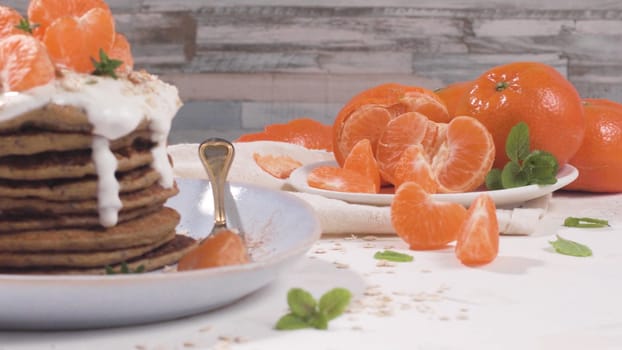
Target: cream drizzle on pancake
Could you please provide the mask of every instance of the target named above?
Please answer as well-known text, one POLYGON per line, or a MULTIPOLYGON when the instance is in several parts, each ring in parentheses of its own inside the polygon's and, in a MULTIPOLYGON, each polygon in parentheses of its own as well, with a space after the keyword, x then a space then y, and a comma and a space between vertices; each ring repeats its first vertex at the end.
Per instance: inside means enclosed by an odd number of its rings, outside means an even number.
POLYGON ((116 170, 116 161, 110 162, 109 141, 117 139, 130 133, 146 118, 153 133, 152 139, 156 144, 151 151, 153 156, 152 167, 160 173, 160 184, 167 189, 173 186, 173 171, 167 157, 166 142, 173 118, 181 105, 176 88, 145 72, 131 72, 129 78, 115 79, 76 73, 71 71, 63 71, 62 76, 45 85, 22 92, 5 92, 0 95, 0 122, 9 120, 29 111, 51 103, 59 105, 69 105, 84 109, 93 127, 93 158, 98 172, 99 210, 100 223, 106 227, 115 226, 120 208, 119 186, 114 174, 116 170))

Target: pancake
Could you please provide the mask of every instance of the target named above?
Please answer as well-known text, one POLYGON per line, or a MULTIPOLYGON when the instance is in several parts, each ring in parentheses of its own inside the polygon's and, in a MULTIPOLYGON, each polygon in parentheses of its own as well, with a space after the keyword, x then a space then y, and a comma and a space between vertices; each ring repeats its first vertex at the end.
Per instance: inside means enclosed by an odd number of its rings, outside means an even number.
MULTIPOLYGON (((23 215, 21 216, 13 214, 0 213, 0 235, 4 232, 10 232, 67 228, 100 228, 100 220, 98 214, 50 216, 39 215, 35 217, 31 215, 23 215)), ((161 210, 163 203, 155 203, 152 205, 132 210, 121 210, 119 213, 119 218, 118 222, 121 223, 161 210)))
POLYGON ((69 251, 109 250, 155 243, 173 235, 180 218, 178 213, 173 209, 165 207, 154 213, 143 216, 133 220, 122 223, 110 228, 88 229, 79 229, 75 228, 29 231, 13 233, 0 233, 0 251, 9 252, 69 251))
MULTIPOLYGON (((175 264, 180 258, 195 247, 199 243, 191 237, 178 234, 174 239, 159 247, 141 256, 131 259, 126 263, 129 269, 133 272, 141 266, 143 266, 145 272, 159 269, 166 266, 175 264)), ((57 267, 37 268, 0 268, 0 273, 15 274, 44 274, 48 275, 52 274, 91 275, 101 275, 106 274, 106 267, 80 269, 76 268, 61 268, 57 267)), ((120 263, 109 266, 115 271, 119 271, 121 267, 120 263)))
MULTIPOLYGON (((29 129, 66 132, 71 132, 92 133, 93 127, 84 109, 69 105, 65 106, 50 103, 42 107, 34 109, 13 118, 0 122, 0 134, 8 134, 18 132, 22 130, 29 129)), ((143 130, 147 129, 149 121, 144 119, 136 129, 143 130)))
MULTIPOLYGON (((85 149, 90 149, 93 142, 93 135, 84 133, 68 132, 30 131, 4 135, 0 135, 0 157, 11 155, 30 155, 40 153, 55 151, 65 151, 85 149)), ((137 139, 150 140, 152 133, 148 130, 136 130, 130 134, 117 139, 110 142, 110 148, 114 150, 131 146, 137 139)))
MULTIPOLYGON (((77 179, 61 179, 48 181, 44 180, 34 181, 4 180, 0 179, 0 198, 26 198, 31 197, 52 200, 82 200, 97 197, 97 177, 93 175, 77 179)), ((148 165, 137 169, 122 173, 117 173, 121 193, 136 191, 146 188, 157 182, 160 178, 160 174, 148 165)))
POLYGON ((173 239, 175 234, 172 232, 172 237, 168 237, 154 243, 144 245, 106 251, 68 252, 0 252, 0 266, 21 268, 28 267, 44 267, 48 266, 65 267, 94 267, 110 265, 123 262, 142 255, 157 248, 173 239))
MULTIPOLYGON (((41 153, 36 155, 28 156, 9 156, 0 158, 0 179, 25 180, 38 180, 68 178, 79 178, 84 176, 97 174, 90 150, 78 150, 79 151, 41 153)), ((114 154, 118 162, 117 171, 123 172, 138 168, 149 164, 154 160, 149 146, 144 145, 140 147, 128 147, 115 151, 114 154)))
MULTIPOLYGON (((52 201, 34 198, 13 198, 12 200, 0 201, 0 211, 10 214, 13 213, 19 213, 23 215, 34 214, 84 214, 91 213, 98 214, 98 199, 91 199, 80 201, 52 201)), ((131 210, 150 205, 154 203, 163 203, 169 198, 175 195, 179 192, 176 186, 169 188, 164 188, 156 183, 144 189, 127 193, 122 193, 120 197, 124 210, 131 210)))

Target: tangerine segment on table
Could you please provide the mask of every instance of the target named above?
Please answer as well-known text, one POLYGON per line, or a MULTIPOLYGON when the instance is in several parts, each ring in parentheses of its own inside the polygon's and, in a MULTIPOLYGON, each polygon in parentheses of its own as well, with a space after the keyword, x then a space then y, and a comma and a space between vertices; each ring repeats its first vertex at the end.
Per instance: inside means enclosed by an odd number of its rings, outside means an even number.
POLYGON ((345 160, 343 168, 355 171, 372 180, 377 194, 380 190, 381 184, 381 178, 378 166, 369 139, 363 139, 356 143, 345 160))
POLYGON ((516 62, 492 68, 475 79, 469 92, 458 105, 456 114, 474 117, 484 124, 492 135, 496 145, 495 167, 502 168, 509 161, 505 151, 506 138, 512 127, 522 120, 528 125, 531 139, 531 148, 551 152, 556 158, 561 168, 579 149, 585 130, 585 120, 580 97, 573 85, 551 66, 535 62, 516 62))
POLYGON ((578 178, 564 189, 598 192, 622 192, 622 104, 605 99, 584 99, 584 108, 587 124, 586 133, 578 152, 568 161, 579 170, 578 178))
POLYGON ((329 151, 333 151, 332 136, 332 126, 324 124, 310 118, 299 118, 290 121, 284 124, 274 124, 266 126, 262 132, 246 134, 239 137, 235 142, 241 142, 260 141, 264 140, 271 141, 280 141, 299 145, 309 149, 313 149, 329 151))
POLYGON ((16 34, 25 34, 25 32, 17 28, 23 18, 20 13, 13 9, 9 7, 4 6, 0 6, 0 40, 11 35, 16 34))
POLYGON ((415 182, 421 186, 427 193, 436 193, 439 186, 430 164, 425 155, 425 152, 421 144, 416 144, 408 147, 402 154, 395 167, 394 176, 395 182, 394 186, 397 187, 406 182, 415 182))
POLYGON ((239 235, 229 230, 224 230, 212 234, 195 248, 182 257, 179 261, 177 267, 178 271, 184 271, 198 269, 244 264, 249 262, 248 253, 245 244, 239 235))
POLYGON ((496 213, 496 208, 493 200, 488 194, 481 194, 472 202, 468 210, 466 219, 463 223, 459 230, 455 251, 456 256, 463 264, 471 266, 486 264, 491 262, 497 257, 499 246, 499 228, 496 213))
POLYGON ((293 171, 302 166, 302 163, 286 155, 261 155, 257 153, 253 153, 253 158, 256 163, 260 168, 274 177, 281 179, 285 179, 289 177, 293 171))
POLYGON ((460 228, 466 217, 467 210, 461 205, 456 203, 435 201, 420 185, 414 182, 406 182, 397 189, 391 207, 391 222, 396 233, 414 250, 427 250, 443 248, 456 239, 460 228))
POLYGON ((362 91, 345 104, 336 117, 333 126, 333 141, 335 158, 341 166, 351 148, 361 139, 367 138, 371 141, 373 150, 376 148, 375 142, 379 134, 390 119, 407 112, 421 112, 434 121, 445 122, 450 119, 443 101, 430 90, 420 87, 403 85, 395 83, 387 83, 362 91), (363 117, 356 112, 362 112, 366 115, 363 117), (349 120, 355 118, 359 120, 349 120))
POLYGON ((88 11, 80 17, 68 16, 62 17, 50 24, 43 37, 43 41, 46 46, 51 57, 55 64, 69 68, 81 73, 91 73, 94 69, 92 58, 99 57, 100 49, 107 53, 111 51, 115 38, 115 31, 114 20, 110 11, 99 8, 95 8, 88 11))
POLYGON ((16 34, 0 40, 0 72, 4 72, 0 76, 0 83, 1 91, 22 91, 42 85, 46 84, 54 78, 55 74, 55 69, 43 45, 36 39, 30 35, 20 34, 16 34))
POLYGON ((394 176, 395 167, 403 153, 410 145, 421 144, 425 152, 426 159, 430 161, 440 148, 445 141, 445 134, 446 124, 433 122, 424 115, 416 112, 409 112, 401 115, 393 119, 387 124, 382 133, 378 142, 376 153, 376 157, 383 180, 393 184, 396 182, 394 176))
POLYGON ((104 0, 65 0, 61 1, 55 0, 31 0, 28 9, 28 17, 31 23, 35 23, 39 26, 34 31, 36 37, 42 38, 48 27, 55 21, 60 18, 68 16, 75 17, 81 17, 92 9, 99 8, 110 12, 110 9, 104 0))
POLYGON ((460 116, 453 119, 447 126, 446 141, 432 159, 432 168, 439 185, 439 192, 444 193, 466 192, 474 190, 483 183, 487 174, 491 169, 494 161, 495 153, 495 145, 492 136, 483 124, 472 117, 460 116))
POLYGON ((332 191, 360 193, 376 193, 376 188, 373 181, 365 176, 355 171, 338 167, 320 166, 311 170, 307 177, 307 182, 310 187, 332 191))

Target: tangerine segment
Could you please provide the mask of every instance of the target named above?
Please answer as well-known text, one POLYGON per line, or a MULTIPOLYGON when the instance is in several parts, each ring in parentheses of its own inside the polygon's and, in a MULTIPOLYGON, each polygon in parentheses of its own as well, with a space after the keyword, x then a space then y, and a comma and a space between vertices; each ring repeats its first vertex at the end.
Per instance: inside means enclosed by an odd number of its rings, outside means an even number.
POLYGON ((417 182, 427 193, 436 193, 439 186, 434 175, 430 164, 426 158, 423 146, 419 144, 408 146, 396 164, 394 171, 395 187, 397 187, 406 182, 417 182))
POLYGON ((341 166, 351 147, 359 140, 363 138, 369 138, 372 143, 372 147, 375 149, 374 137, 369 137, 379 130, 383 129, 386 124, 386 118, 368 119, 370 124, 364 125, 354 124, 365 131, 353 133, 362 135, 355 139, 349 137, 353 132, 347 129, 351 126, 346 122, 354 116, 356 112, 371 106, 386 110, 390 119, 407 112, 418 111, 424 113, 427 117, 440 122, 445 122, 450 120, 443 102, 432 91, 421 87, 403 85, 395 83, 387 83, 362 91, 345 104, 336 117, 333 126, 333 140, 335 157, 341 166))
POLYGON ((495 144, 491 134, 482 123, 471 117, 461 116, 455 118, 448 124, 446 142, 433 157, 432 168, 439 183, 439 191, 443 193, 462 192, 472 191, 483 183, 494 162, 495 150, 495 144))
POLYGON ((429 120, 425 115, 415 112, 410 112, 401 115, 391 120, 386 126, 379 139, 376 151, 376 157, 382 177, 385 181, 395 184, 396 181, 394 177, 395 167, 403 153, 410 145, 421 144, 429 161, 433 157, 445 139, 445 124, 436 123, 429 120))
POLYGON ((498 254, 499 244, 499 229, 497 220, 495 203, 489 195, 485 194, 481 194, 472 202, 467 213, 467 217, 463 224, 460 228, 455 249, 455 253, 458 259, 464 264, 470 266, 482 265, 492 262, 498 254))
POLYGON ((37 37, 42 38, 48 27, 57 19, 68 16, 77 17, 81 17, 92 9, 99 8, 110 12, 110 9, 104 0, 31 0, 28 9, 28 15, 30 22, 40 26, 33 31, 37 37))
POLYGON ((0 39, 7 37, 14 34, 25 34, 23 31, 17 28, 23 18, 20 13, 12 8, 4 6, 0 6, 0 39))
POLYGON ((283 156, 267 155, 261 155, 257 153, 253 153, 253 158, 257 165, 263 170, 273 176, 280 179, 285 179, 289 177, 293 171, 302 166, 302 163, 288 156, 282 155, 283 156))
POLYGON ((353 112, 348 119, 344 120, 343 125, 339 127, 336 138, 337 142, 333 142, 335 158, 340 165, 343 166, 345 159, 357 142, 364 139, 368 139, 371 144, 372 150, 376 151, 377 144, 381 134, 385 127, 392 117, 391 113, 385 108, 381 106, 372 105, 368 105, 360 108, 353 112))
POLYGON ((343 192, 366 193, 376 193, 376 187, 372 180, 357 172, 352 170, 337 167, 321 166, 313 169, 309 174, 307 178, 308 185, 315 188, 333 191, 343 192))
POLYGON ((484 124, 491 133, 496 145, 495 167, 502 168, 509 161, 505 151, 506 140, 511 128, 522 121, 529 125, 531 148, 550 152, 555 156, 561 169, 577 151, 583 139, 585 131, 585 120, 580 96, 573 85, 553 67, 538 62, 515 62, 490 69, 475 80, 469 92, 458 105, 456 114, 474 117, 484 124))
POLYGON ((67 16, 60 18, 52 23, 46 30, 43 40, 54 63, 74 70, 81 73, 90 73, 95 69, 91 58, 99 58, 99 52, 101 48, 107 53, 109 53, 114 42, 115 36, 114 20, 110 11, 99 8, 95 8, 90 10, 80 17, 67 16))
POLYGON ((372 180, 374 184, 377 193, 380 191, 381 181, 378 165, 375 159, 371 144, 368 139, 363 139, 356 143, 345 160, 343 168, 355 171, 372 180))
POLYGON ((23 34, 16 34, 0 40, 0 81, 0 85, 2 92, 11 91, 24 91, 47 83, 54 79, 55 75, 55 69, 48 55, 44 46, 36 39, 31 36, 23 34))
POLYGON ((313 149, 331 151, 333 150, 331 131, 332 133, 332 126, 323 124, 311 118, 299 118, 290 121, 284 124, 274 124, 266 126, 263 132, 246 134, 239 137, 235 142, 245 142, 266 140, 269 141, 280 141, 299 145, 309 149, 313 149))
POLYGON ((131 52, 131 48, 130 44, 124 35, 117 33, 115 37, 114 43, 109 53, 110 58, 122 61, 124 63, 116 70, 119 72, 127 72, 133 70, 134 60, 131 52))
POLYGON ((597 192, 622 192, 622 104, 605 99, 584 99, 583 103, 587 124, 585 137, 577 153, 568 161, 579 170, 578 178, 564 189, 597 192))
POLYGON ((414 182, 407 182, 398 187, 391 206, 391 219, 392 225, 398 236, 408 243, 411 249, 420 250, 440 249, 456 239, 460 228, 466 218, 467 209, 456 203, 434 201, 430 195, 418 184, 414 182))
POLYGON ((217 267, 231 265, 245 264, 249 262, 246 246, 239 235, 229 230, 224 230, 211 235, 197 246, 197 247, 189 252, 180 259, 177 266, 178 271, 217 267))

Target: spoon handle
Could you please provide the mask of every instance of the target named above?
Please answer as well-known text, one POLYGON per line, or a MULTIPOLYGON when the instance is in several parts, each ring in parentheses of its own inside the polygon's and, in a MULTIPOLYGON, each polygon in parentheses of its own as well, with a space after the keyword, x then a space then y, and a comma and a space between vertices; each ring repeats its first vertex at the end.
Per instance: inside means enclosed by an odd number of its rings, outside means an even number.
POLYGON ((224 204, 224 191, 227 175, 234 157, 234 147, 229 141, 218 138, 211 138, 202 142, 199 147, 199 156, 208 175, 212 188, 214 199, 214 207, 215 211, 214 218, 214 230, 226 228, 226 218, 224 204))

